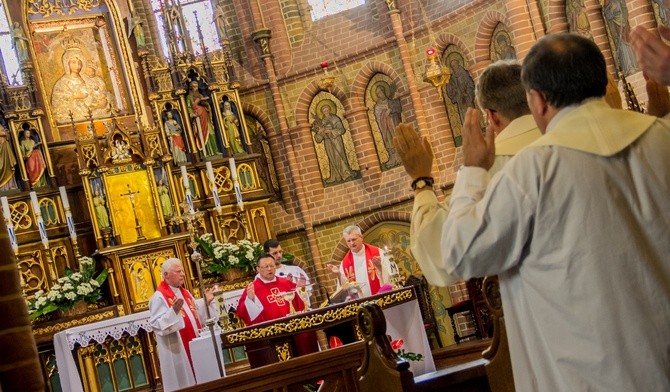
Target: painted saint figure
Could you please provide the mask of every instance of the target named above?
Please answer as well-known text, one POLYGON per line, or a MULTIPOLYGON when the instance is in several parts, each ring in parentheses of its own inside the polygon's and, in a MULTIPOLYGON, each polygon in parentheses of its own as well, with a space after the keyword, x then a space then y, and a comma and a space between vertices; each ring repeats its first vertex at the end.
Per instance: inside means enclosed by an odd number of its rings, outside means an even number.
POLYGON ((331 114, 331 106, 327 104, 323 104, 320 109, 321 117, 314 115, 314 121, 311 129, 314 135, 314 139, 316 143, 323 143, 328 158, 330 170, 330 174, 326 181, 329 184, 344 182, 353 176, 352 170, 349 166, 342 136, 346 133, 342 120, 335 114, 331 114))
POLYGON ((136 43, 138 48, 145 48, 146 45, 145 40, 145 36, 144 31, 142 25, 142 21, 140 17, 136 15, 131 14, 128 19, 128 38, 134 33, 136 43))
POLYGON ((638 70, 638 66, 629 38, 630 30, 630 25, 628 19, 628 11, 626 7, 625 1, 619 0, 604 0, 602 11, 607 24, 610 35, 615 47, 615 57, 619 70, 627 76, 638 70))
POLYGON ((173 157, 173 160, 175 164, 179 165, 187 162, 187 157, 185 151, 185 144, 182 135, 182 128, 179 122, 174 117, 172 111, 166 111, 166 118, 164 124, 164 130, 166 134, 173 157))
POLYGON ((393 138, 395 134, 395 128, 401 121, 401 109, 400 99, 396 98, 391 98, 387 92, 386 88, 391 88, 385 83, 383 84, 378 84, 375 90, 376 100, 374 106, 374 115, 382 137, 384 146, 388 153, 388 159, 385 165, 388 168, 394 167, 400 164, 397 153, 393 144, 393 138))
POLYGON ((174 214, 174 210, 172 205, 172 201, 170 197, 168 188, 165 184, 164 180, 162 178, 157 186, 157 190, 159 197, 160 204, 163 215, 166 220, 170 219, 174 214))
POLYGON ((20 64, 26 61, 29 59, 28 40, 19 22, 15 21, 12 28, 11 33, 12 43, 12 47, 16 49, 16 51, 20 64))
POLYGON ((222 114, 224 131, 229 144, 229 151, 230 155, 236 155, 245 153, 241 140, 241 132, 240 121, 237 115, 232 111, 231 102, 226 100, 223 104, 222 114))
POLYGON ((31 187, 39 187, 47 185, 45 173, 46 163, 40 149, 41 143, 34 139, 37 139, 37 135, 34 136, 30 129, 23 130, 23 137, 20 143, 20 148, 25 164, 26 171, 28 176, 31 187))
POLYGON ((461 123, 464 122, 466 110, 470 107, 474 107, 475 85, 470 73, 464 68, 460 61, 456 59, 452 59, 450 63, 452 75, 446 87, 446 92, 451 102, 457 106, 461 123))
POLYGON ((110 223, 109 218, 108 211, 106 207, 106 202, 104 196, 101 195, 99 190, 96 190, 93 199, 94 208, 99 228, 101 229, 105 229, 110 227, 110 223))
POLYGON ((191 81, 189 92, 186 97, 188 111, 194 130, 197 148, 200 150, 204 157, 211 156, 220 152, 217 146, 213 123, 211 119, 210 106, 208 101, 209 97, 202 95, 199 90, 198 81, 191 81))
POLYGON ((12 149, 11 143, 7 138, 9 133, 3 125, 0 125, 0 191, 10 190, 18 188, 15 177, 15 168, 17 163, 16 158, 12 149))

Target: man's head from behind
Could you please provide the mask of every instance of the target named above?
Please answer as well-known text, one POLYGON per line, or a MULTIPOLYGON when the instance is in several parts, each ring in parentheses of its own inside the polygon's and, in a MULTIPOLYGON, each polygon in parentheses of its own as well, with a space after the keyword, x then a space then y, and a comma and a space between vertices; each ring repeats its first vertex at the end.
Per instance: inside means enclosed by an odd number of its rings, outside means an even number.
POLYGON ((283 258, 283 251, 279 241, 274 239, 270 239, 265 241, 263 245, 264 253, 267 253, 273 256, 276 264, 278 266, 280 265, 283 258))
POLYGON ((171 258, 164 261, 161 267, 161 271, 163 279, 167 284, 173 287, 181 287, 184 283, 185 276, 184 271, 181 260, 176 258, 171 258))
POLYGON ((544 132, 548 123, 559 110, 568 106, 580 103, 589 98, 601 97, 605 95, 607 82, 606 65, 603 55, 594 42, 577 34, 561 33, 546 36, 535 43, 524 60, 521 77, 528 96, 528 102, 534 117, 540 129, 544 132))
POLYGON ((356 225, 352 225, 345 228, 343 232, 343 237, 347 245, 351 251, 355 253, 359 252, 363 247, 363 241, 362 230, 356 225))
POLYGON ((527 103, 525 90, 521 82, 521 65, 514 61, 498 61, 488 66, 480 76, 476 90, 476 96, 478 105, 486 114, 489 124, 498 135, 512 120, 531 113, 527 103))

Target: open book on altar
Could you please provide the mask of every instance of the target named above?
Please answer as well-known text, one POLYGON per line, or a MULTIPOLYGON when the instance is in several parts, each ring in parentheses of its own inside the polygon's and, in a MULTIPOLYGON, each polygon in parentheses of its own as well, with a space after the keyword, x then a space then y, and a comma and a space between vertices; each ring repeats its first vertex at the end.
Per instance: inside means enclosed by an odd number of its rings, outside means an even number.
POLYGON ((353 281, 351 281, 344 284, 334 293, 330 296, 330 303, 333 304, 337 303, 341 303, 355 299, 362 298, 363 296, 361 289, 365 283, 361 283, 353 281))

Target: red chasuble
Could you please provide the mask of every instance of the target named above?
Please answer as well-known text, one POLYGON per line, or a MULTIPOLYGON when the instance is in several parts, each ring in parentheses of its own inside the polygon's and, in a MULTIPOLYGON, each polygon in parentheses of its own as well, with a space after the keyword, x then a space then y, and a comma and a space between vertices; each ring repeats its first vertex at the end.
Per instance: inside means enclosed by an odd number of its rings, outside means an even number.
MULTIPOLYGON (((180 311, 180 316, 183 318, 185 327, 179 331, 181 338, 183 344, 189 360, 192 364, 190 352, 189 342, 196 337, 196 330, 192 324, 190 319, 186 314, 183 307, 180 311)), ((195 300, 188 290, 182 287, 179 288, 184 299, 184 305, 189 307, 194 317, 196 324, 195 328, 200 331, 201 325, 198 316, 195 300)), ((167 304, 171 307, 177 298, 176 296, 168 284, 163 280, 159 285, 157 290, 163 295, 166 300, 167 304)))
MULTIPOLYGON (((367 265, 367 272, 370 290, 372 295, 376 294, 379 290, 381 286, 379 277, 377 276, 376 269, 371 260, 376 256, 380 256, 380 252, 379 248, 364 243, 365 257, 367 265)), ((345 272, 346 276, 350 281, 355 280, 354 258, 353 254, 350 250, 345 256, 342 262, 342 267, 345 272)), ((364 281, 359 283, 365 283, 364 281)))
MULTIPOLYGON (((290 313, 290 309, 289 302, 280 295, 281 293, 295 290, 296 284, 290 280, 277 276, 275 282, 264 282, 260 278, 256 278, 253 283, 256 296, 263 306, 263 310, 259 316, 252 321, 246 308, 245 301, 247 297, 247 293, 245 289, 239 301, 236 313, 245 323, 248 326, 284 317, 290 313)), ((299 333, 293 337, 296 352, 298 357, 299 356, 319 351, 318 342, 314 331, 299 333)), ((299 311, 306 309, 304 303, 297 293, 291 302, 292 302, 294 310, 299 311)))
MULTIPOLYGON (((260 278, 256 278, 253 283, 256 296, 263 306, 263 310, 259 316, 255 319, 251 320, 245 305, 247 294, 246 289, 243 293, 240 299, 236 313, 245 323, 248 326, 283 317, 289 314, 290 310, 289 302, 280 294, 286 292, 295 291, 296 284, 282 277, 276 277, 275 282, 263 282, 260 278)), ((292 301, 293 306, 296 311, 303 310, 305 307, 303 302, 297 293, 292 301)))

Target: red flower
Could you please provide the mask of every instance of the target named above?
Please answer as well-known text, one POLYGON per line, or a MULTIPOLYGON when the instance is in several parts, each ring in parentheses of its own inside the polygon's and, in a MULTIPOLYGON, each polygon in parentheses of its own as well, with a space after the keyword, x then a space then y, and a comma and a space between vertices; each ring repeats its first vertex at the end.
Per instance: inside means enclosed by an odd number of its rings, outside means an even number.
POLYGON ((391 343, 390 343, 393 350, 398 350, 402 348, 404 344, 404 340, 402 339, 395 339, 397 340, 392 340, 391 343))

